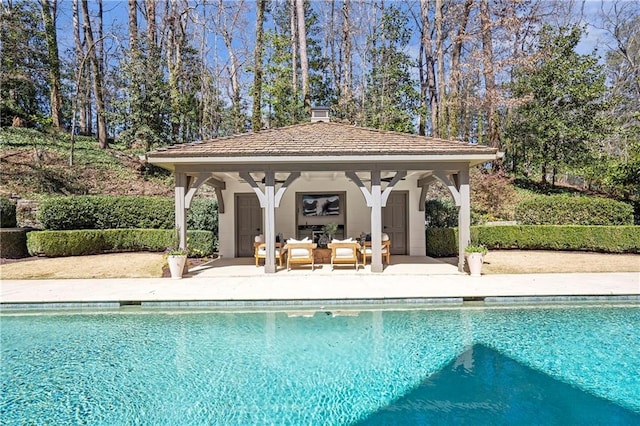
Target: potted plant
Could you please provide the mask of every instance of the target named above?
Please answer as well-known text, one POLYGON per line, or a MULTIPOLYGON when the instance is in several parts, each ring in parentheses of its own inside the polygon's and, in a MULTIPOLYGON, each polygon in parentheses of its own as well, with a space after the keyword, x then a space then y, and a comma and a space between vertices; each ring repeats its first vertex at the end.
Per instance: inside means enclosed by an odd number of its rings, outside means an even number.
POLYGON ((471 244, 466 247, 465 251, 470 273, 471 276, 476 277, 481 276, 482 267, 484 258, 488 251, 485 245, 479 244, 471 244))
POLYGON ((172 247, 170 247, 166 253, 167 261, 171 275, 172 279, 181 279, 183 274, 184 269, 187 261, 188 250, 179 247, 179 242, 178 229, 174 233, 174 242, 172 247))

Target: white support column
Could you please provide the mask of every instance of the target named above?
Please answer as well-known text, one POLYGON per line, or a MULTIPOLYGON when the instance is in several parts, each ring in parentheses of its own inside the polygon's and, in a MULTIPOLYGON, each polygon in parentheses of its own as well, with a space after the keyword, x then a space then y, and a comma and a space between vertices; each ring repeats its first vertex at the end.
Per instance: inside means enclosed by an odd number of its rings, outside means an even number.
POLYGON ((381 174, 379 170, 371 171, 371 244, 372 248, 371 265, 371 272, 383 272, 382 255, 382 210, 381 174))
POLYGON ((267 273, 276 273, 275 254, 275 241, 276 237, 275 232, 275 175, 274 171, 267 171, 265 175, 265 200, 266 202, 264 208, 264 226, 265 230, 264 234, 266 246, 265 271, 267 273))
POLYGON ((460 203, 459 213, 458 215, 459 257, 458 268, 460 272, 464 272, 465 258, 465 250, 470 242, 470 226, 471 222, 470 205, 469 169, 468 164, 467 166, 459 170, 458 179, 458 188, 460 203))
POLYGON ((300 176, 300 172, 292 172, 276 193, 275 188, 275 172, 268 170, 265 174, 265 181, 264 192, 248 172, 241 172, 240 175, 252 188, 259 199, 260 205, 263 210, 264 224, 264 233, 266 248, 265 273, 276 273, 275 254, 275 210, 279 205, 281 199, 288 187, 294 181, 300 176))
POLYGON ((175 174, 175 228, 178 232, 179 236, 179 248, 183 249, 187 249, 187 240, 186 235, 187 231, 186 212, 186 194, 188 182, 187 176, 185 173, 177 172, 175 174))

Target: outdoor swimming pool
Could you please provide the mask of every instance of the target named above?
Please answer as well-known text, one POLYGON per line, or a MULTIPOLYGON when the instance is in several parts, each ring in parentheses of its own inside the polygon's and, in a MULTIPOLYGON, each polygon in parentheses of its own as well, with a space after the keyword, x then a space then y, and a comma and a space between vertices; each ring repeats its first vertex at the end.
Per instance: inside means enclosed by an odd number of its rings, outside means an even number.
POLYGON ((386 310, 351 312, 316 312, 312 317, 290 316, 285 312, 231 313, 153 310, 33 315, 6 314, 1 316, 0 417, 2 424, 447 424, 511 424, 524 422, 543 424, 640 424, 640 305, 631 304, 594 307, 552 306, 497 308, 448 308, 398 311, 386 310))

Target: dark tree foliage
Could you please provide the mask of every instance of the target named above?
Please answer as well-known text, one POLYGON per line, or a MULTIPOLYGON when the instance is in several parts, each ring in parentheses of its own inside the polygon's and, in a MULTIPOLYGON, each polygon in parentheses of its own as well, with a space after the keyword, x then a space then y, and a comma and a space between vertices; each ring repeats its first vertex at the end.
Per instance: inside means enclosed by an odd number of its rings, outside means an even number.
POLYGON ((47 49, 42 22, 40 7, 35 1, 21 1, 2 5, 0 20, 0 48, 1 52, 0 69, 0 110, 1 126, 11 125, 14 117, 18 117, 30 125, 45 124, 49 122, 49 89, 47 77, 48 72, 47 49))
POLYGON ((597 58, 591 55, 580 55, 575 50, 581 36, 581 30, 577 28, 555 30, 546 25, 541 31, 536 61, 529 66, 517 69, 512 86, 513 96, 521 101, 505 131, 509 142, 510 159, 515 170, 524 174, 539 173, 542 182, 546 182, 550 173, 553 181, 558 172, 587 164, 593 159, 593 145, 606 131, 608 123, 603 114, 609 106, 605 98, 606 89, 603 68, 597 62, 597 58))

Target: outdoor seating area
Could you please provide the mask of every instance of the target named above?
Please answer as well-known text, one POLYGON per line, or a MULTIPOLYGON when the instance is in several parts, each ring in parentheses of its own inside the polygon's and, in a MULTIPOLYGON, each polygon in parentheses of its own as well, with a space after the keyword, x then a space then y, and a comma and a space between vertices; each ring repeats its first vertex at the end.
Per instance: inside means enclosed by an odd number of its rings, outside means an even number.
MULTIPOLYGON (((266 244, 263 242, 254 242, 254 247, 255 251, 254 255, 256 267, 260 266, 259 263, 260 259, 266 259, 266 244)), ((275 256, 278 263, 281 268, 283 265, 283 252, 281 243, 277 242, 275 245, 275 256)))
MULTIPOLYGON (((320 246, 308 238, 298 240, 291 238, 285 240, 278 236, 279 241, 275 243, 275 257, 278 267, 282 268, 285 263, 287 271, 291 271, 292 266, 309 267, 312 272, 318 264, 329 263, 332 271, 337 266, 353 266, 357 272, 359 266, 367 266, 367 257, 371 258, 373 252, 371 242, 364 238, 339 240, 335 239, 325 246, 320 246)), ((266 259, 266 244, 262 235, 255 237, 254 248, 255 267, 261 266, 260 260, 266 259)), ((391 242, 387 234, 382 234, 382 252, 383 263, 389 266, 391 261, 390 254, 391 242)))
POLYGON ((336 265, 354 265, 355 269, 358 270, 358 256, 361 249, 360 243, 351 240, 345 241, 334 240, 326 246, 331 250, 331 261, 332 271, 336 265))
MULTIPOLYGON (((383 235, 382 247, 381 251, 383 259, 383 263, 385 261, 388 266, 390 263, 390 254, 391 242, 388 238, 385 240, 383 235)), ((372 254, 372 247, 370 241, 365 241, 361 248, 362 260, 362 264, 366 266, 366 258, 368 257, 370 258, 372 254)))
POLYGON ((311 272, 314 268, 314 257, 313 250, 317 247, 316 243, 311 242, 307 239, 299 241, 291 239, 289 241, 288 239, 283 251, 286 253, 287 261, 287 270, 291 270, 291 265, 294 264, 311 266, 311 272))

